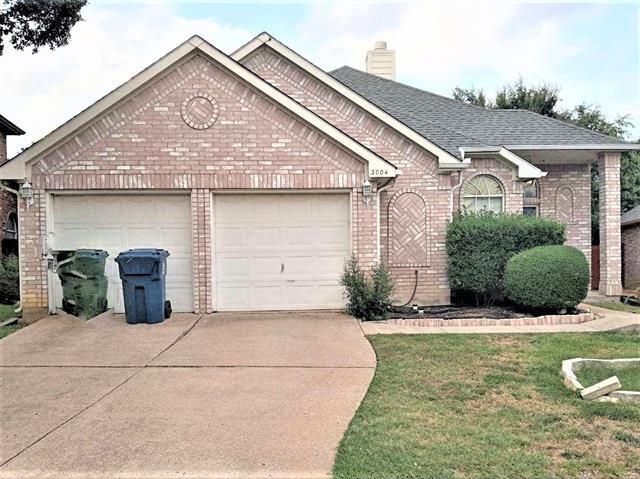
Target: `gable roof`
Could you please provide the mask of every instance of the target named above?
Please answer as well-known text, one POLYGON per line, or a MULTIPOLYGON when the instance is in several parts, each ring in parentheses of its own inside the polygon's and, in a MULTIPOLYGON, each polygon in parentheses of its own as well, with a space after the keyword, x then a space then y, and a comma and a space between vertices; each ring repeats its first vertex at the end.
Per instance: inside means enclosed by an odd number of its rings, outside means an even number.
POLYGON ((638 206, 621 215, 621 224, 624 226, 631 225, 636 223, 640 223, 640 206, 638 206))
POLYGON ((639 145, 627 142, 526 110, 488 109, 472 105, 423 90, 395 81, 382 78, 347 66, 329 72, 331 76, 423 135, 432 139, 453 155, 459 154, 461 148, 468 151, 484 147, 501 146, 511 150, 548 149, 564 149, 623 150, 638 149, 639 145))
POLYGON ((428 137, 415 130, 408 124, 395 118, 393 114, 384 110, 347 85, 342 83, 279 41, 267 32, 263 32, 231 54, 232 59, 240 62, 254 51, 263 46, 269 47, 301 68, 314 77, 388 125, 419 146, 437 157, 441 168, 462 168, 469 166, 456 153, 452 153, 428 137))
POLYGON ((378 177, 395 177, 397 173, 395 166, 308 109, 301 105, 207 42, 199 36, 195 35, 154 63, 55 130, 16 156, 0 167, 0 179, 22 179, 28 176, 27 164, 35 160, 60 145, 96 117, 118 104, 130 94, 140 88, 188 55, 197 52, 205 55, 239 77, 275 102, 325 134, 339 145, 363 160, 369 165, 369 172, 376 172, 378 177))
POLYGON ((7 135, 23 135, 25 132, 20 128, 16 125, 0 114, 0 132, 1 132, 7 135))

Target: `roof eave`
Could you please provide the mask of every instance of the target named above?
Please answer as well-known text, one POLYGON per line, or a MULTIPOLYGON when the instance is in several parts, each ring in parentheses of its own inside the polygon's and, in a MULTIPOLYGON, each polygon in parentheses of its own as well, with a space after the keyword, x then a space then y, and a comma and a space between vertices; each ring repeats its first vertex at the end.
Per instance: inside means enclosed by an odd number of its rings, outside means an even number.
POLYGON ((28 164, 60 145, 98 115, 112 107, 156 76, 169 68, 190 53, 197 50, 208 56, 264 94, 300 118, 305 122, 325 133, 344 149, 350 151, 368 164, 368 177, 395 177, 397 171, 395 166, 320 117, 316 114, 298 103, 210 44, 200 37, 195 35, 113 91, 102 98, 33 145, 0 167, 0 179, 23 179, 29 177, 28 164))
POLYGON ((504 145, 504 147, 510 150, 556 150, 560 151, 567 150, 606 151, 618 151, 622 152, 627 151, 640 150, 640 144, 630 143, 623 143, 601 144, 567 144, 545 145, 504 145))
POLYGON ((462 147, 459 149, 463 158, 470 159, 468 154, 477 155, 493 155, 498 156, 512 164, 517 168, 517 175, 519 179, 538 179, 547 176, 547 172, 544 171, 530 163, 505 147, 501 146, 489 146, 485 147, 470 147, 466 148, 462 147))
POLYGON ((26 133, 20 128, 12 122, 0 114, 0 130, 7 135, 22 135, 26 133))

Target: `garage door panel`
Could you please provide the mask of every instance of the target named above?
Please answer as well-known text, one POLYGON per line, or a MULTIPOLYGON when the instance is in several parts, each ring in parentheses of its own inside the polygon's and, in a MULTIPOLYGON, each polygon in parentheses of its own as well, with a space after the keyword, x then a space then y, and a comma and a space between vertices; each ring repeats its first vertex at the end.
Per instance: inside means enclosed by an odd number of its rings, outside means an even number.
MULTIPOLYGON (((105 267, 105 273, 109 279, 107 295, 108 303, 117 312, 125 312, 118 266, 113 260, 119 253, 128 249, 146 247, 167 249, 170 253, 167 264, 167 298, 171 300, 175 312, 193 312, 192 263, 190 213, 190 197, 174 195, 88 195, 68 196, 54 196, 53 205, 54 236, 53 249, 57 250, 87 248, 103 249, 109 253, 105 267)), ((56 277, 54 285, 54 297, 57 308, 61 306, 62 293, 59 281, 56 277)))
POLYGON ((271 248, 278 247, 280 243, 280 229, 276 227, 256 227, 254 228, 250 228, 248 233, 249 239, 248 246, 252 248, 271 248))
POLYGON ((248 237, 248 227, 222 227, 216 231, 216 244, 217 246, 216 251, 228 248, 241 248, 249 246, 248 237))
POLYGON ((214 248, 215 252, 214 279, 216 286, 216 302, 219 310, 244 310, 338 308, 344 305, 339 278, 350 248, 349 198, 348 194, 265 194, 261 195, 215 195, 214 200, 214 248))

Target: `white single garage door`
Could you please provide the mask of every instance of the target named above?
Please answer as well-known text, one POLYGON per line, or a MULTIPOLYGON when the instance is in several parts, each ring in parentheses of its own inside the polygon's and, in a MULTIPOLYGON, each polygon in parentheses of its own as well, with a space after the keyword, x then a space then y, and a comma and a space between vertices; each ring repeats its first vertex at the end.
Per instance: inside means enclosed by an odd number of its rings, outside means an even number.
MULTIPOLYGON (((109 278, 108 293, 108 304, 118 313, 124 312, 122 289, 117 265, 113 260, 119 253, 131 248, 163 248, 170 252, 167 267, 167 298, 171 301, 174 312, 193 312, 192 263, 190 197, 185 195, 115 195, 65 195, 53 196, 53 229, 52 248, 56 250, 73 250, 82 248, 103 249, 109 253, 106 263, 106 274, 109 278)), ((61 307, 62 293, 60 282, 56 275, 54 296, 56 307, 61 307)))
POLYGON ((330 309, 344 307, 343 290, 338 284, 344 263, 350 252, 350 199, 348 194, 265 194, 249 195, 214 195, 214 231, 215 255, 214 278, 216 286, 217 310, 271 310, 330 309))

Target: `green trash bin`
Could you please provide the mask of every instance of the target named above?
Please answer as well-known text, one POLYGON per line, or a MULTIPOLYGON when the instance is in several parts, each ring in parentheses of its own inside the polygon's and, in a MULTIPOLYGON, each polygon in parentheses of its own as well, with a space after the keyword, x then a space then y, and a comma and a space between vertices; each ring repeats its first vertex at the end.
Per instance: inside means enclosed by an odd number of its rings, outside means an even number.
POLYGON ((63 292, 62 308, 66 313, 85 319, 89 319, 102 313, 107 310, 107 294, 108 280, 104 274, 105 264, 108 253, 102 250, 81 249, 76 251, 67 251, 57 254, 58 268, 58 275, 61 281, 63 292))

